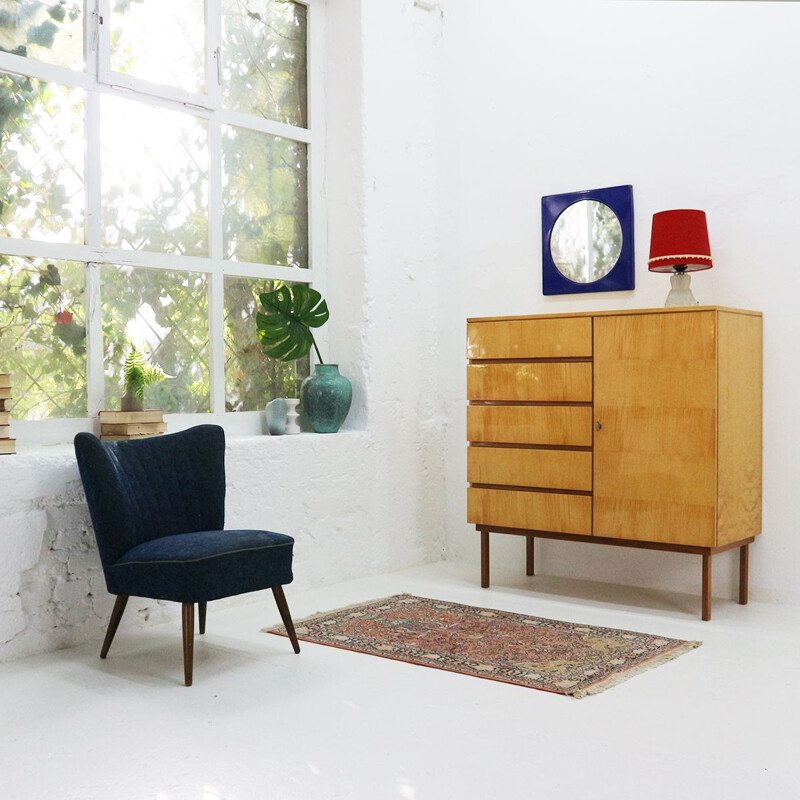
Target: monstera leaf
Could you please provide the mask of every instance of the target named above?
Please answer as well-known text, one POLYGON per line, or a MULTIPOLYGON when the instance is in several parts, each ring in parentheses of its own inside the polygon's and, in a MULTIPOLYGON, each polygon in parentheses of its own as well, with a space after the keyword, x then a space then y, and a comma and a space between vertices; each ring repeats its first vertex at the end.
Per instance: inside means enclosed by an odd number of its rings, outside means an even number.
POLYGON ((326 302, 317 291, 303 284, 290 287, 285 285, 276 290, 261 294, 259 298, 265 313, 257 313, 257 332, 265 354, 273 358, 284 361, 292 361, 306 356, 313 344, 320 364, 323 363, 311 330, 322 326, 330 318, 326 302))

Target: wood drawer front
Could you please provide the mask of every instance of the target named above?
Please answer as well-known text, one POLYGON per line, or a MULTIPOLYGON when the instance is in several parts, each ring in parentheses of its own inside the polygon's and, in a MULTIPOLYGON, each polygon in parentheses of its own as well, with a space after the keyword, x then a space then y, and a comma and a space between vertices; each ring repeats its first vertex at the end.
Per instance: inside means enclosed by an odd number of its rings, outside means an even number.
POLYGON ((473 524, 548 531, 591 536, 591 496, 571 495, 548 492, 540 492, 471 488, 468 491, 468 521, 473 524))
POLYGON ((517 320, 502 320, 467 323, 468 358, 475 359, 570 358, 575 357, 592 357, 592 319, 588 317, 517 320))
POLYGON ((592 446, 592 409, 588 406, 508 406, 470 405, 467 409, 467 439, 472 442, 487 442, 573 446, 592 446))
POLYGON ((484 447, 468 447, 468 482, 473 483, 582 491, 592 491, 592 452, 574 451, 484 447))
POLYGON ((588 362, 555 362, 533 363, 470 364, 467 369, 467 396, 469 400, 584 402, 592 402, 592 364, 588 362))

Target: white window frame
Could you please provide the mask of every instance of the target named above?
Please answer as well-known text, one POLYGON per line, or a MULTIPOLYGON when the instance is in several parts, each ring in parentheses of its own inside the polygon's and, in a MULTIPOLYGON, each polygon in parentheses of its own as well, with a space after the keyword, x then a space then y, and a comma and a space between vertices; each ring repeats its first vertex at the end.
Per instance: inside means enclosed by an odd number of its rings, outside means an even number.
MULTIPOLYGON (((0 254, 86 263, 85 309, 87 333, 87 419, 12 420, 12 430, 19 447, 67 442, 80 430, 98 431, 98 413, 104 406, 103 342, 101 316, 100 265, 104 263, 145 268, 201 272, 207 276, 209 296, 210 413, 164 415, 170 432, 210 421, 222 425, 231 434, 263 433, 262 411, 225 412, 224 339, 224 280, 227 276, 308 283, 325 295, 327 239, 324 180, 325 172, 325 119, 324 88, 325 0, 294 0, 307 7, 307 129, 223 109, 217 70, 220 35, 220 0, 206 0, 206 78, 208 94, 201 96, 166 87, 159 87, 100 67, 101 54, 108 55, 110 28, 108 21, 109 0, 85 0, 85 71, 81 72, 0 51, 0 70, 85 90, 85 244, 75 245, 0 236, 0 254), (121 96, 188 113, 208 120, 209 174, 208 256, 188 256, 102 247, 101 219, 100 102, 101 95, 121 96), (227 260, 223 256, 221 125, 233 125, 301 142, 307 144, 309 265, 305 268, 227 260)), ((327 351, 327 333, 324 327, 316 337, 323 356, 327 351)))

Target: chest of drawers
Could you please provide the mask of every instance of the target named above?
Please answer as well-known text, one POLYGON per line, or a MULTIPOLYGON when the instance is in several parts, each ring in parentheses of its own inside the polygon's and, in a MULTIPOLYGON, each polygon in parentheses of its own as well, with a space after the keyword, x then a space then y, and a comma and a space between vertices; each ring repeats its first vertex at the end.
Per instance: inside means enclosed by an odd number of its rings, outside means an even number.
POLYGON ((724 550, 740 547, 740 602, 747 602, 748 546, 761 531, 761 381, 762 322, 760 313, 716 307, 699 307, 467 320, 468 521, 476 525, 482 537, 482 586, 489 583, 489 533, 506 533, 527 536, 527 572, 533 574, 533 541, 538 537, 693 553, 703 556, 703 619, 710 619, 711 557, 724 550))

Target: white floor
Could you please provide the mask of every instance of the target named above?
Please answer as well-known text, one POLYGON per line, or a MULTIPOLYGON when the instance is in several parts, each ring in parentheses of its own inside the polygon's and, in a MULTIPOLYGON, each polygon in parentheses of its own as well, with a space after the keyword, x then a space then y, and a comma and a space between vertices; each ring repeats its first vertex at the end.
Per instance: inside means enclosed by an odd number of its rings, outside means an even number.
POLYGON ((480 590, 474 568, 440 564, 306 592, 286 591, 294 617, 402 592, 545 616, 705 641, 703 647, 597 696, 580 700, 305 643, 297 657, 286 639, 259 632, 279 620, 270 592, 249 606, 209 612, 207 634, 196 642, 194 687, 183 688, 179 622, 131 632, 124 619, 107 661, 99 660, 97 643, 0 666, 0 799, 5 800, 247 800, 318 798, 429 800, 517 798, 631 798, 780 799, 800 796, 800 609, 716 599, 711 623, 699 621, 699 598, 538 577, 493 576, 494 588, 480 590))

